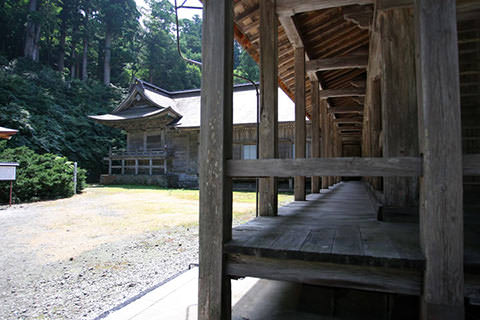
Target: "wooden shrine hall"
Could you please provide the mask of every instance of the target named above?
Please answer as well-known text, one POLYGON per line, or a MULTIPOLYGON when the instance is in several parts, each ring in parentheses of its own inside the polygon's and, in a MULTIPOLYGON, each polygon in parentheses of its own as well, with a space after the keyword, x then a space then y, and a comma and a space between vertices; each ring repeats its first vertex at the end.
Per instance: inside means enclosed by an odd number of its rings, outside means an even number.
POLYGON ((480 303, 480 76, 480 1, 468 0, 205 0, 204 4, 200 149, 200 199, 199 320, 231 319, 231 279, 254 277, 320 286, 418 297, 418 319, 469 319, 469 306, 480 303), (234 37, 259 64, 261 98, 258 160, 232 160, 232 129, 233 41, 234 37), (259 177, 259 217, 232 229, 232 178, 259 177), (295 103, 295 159, 278 159, 278 85, 295 103), (277 181, 278 177, 294 177, 295 201, 277 210, 277 181), (311 158, 306 158, 306 116, 312 123, 311 158), (311 195, 306 195, 305 177, 312 177, 311 195))

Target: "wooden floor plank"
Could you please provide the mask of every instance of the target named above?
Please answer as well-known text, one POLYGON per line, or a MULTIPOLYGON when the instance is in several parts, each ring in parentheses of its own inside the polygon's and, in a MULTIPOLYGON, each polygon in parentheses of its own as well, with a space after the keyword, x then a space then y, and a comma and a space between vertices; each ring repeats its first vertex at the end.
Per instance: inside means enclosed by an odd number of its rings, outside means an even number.
POLYGON ((333 254, 350 255, 354 255, 358 256, 360 255, 364 255, 364 250, 362 244, 359 228, 356 226, 344 226, 336 228, 335 233, 332 252, 333 254))
POLYGON ((379 222, 366 189, 361 182, 350 182, 339 184, 328 192, 308 196, 307 201, 293 202, 279 209, 279 215, 275 217, 258 217, 241 226, 235 228, 233 240, 226 245, 226 253, 237 253, 277 259, 298 259, 309 261, 377 266, 388 265, 389 267, 422 269, 424 261, 421 255, 418 243, 418 225, 405 223, 400 226, 396 234, 396 224, 379 222))
POLYGON ((333 242, 335 234, 335 229, 331 228, 325 228, 315 231, 310 231, 310 232, 307 238, 304 242, 300 249, 302 251, 308 252, 323 253, 331 253, 333 245, 333 242))

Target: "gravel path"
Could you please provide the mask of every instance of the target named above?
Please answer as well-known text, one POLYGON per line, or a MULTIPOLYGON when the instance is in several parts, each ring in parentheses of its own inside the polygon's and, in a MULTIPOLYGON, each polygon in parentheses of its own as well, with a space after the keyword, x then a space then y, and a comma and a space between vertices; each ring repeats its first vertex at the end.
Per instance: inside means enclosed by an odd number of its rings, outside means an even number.
POLYGON ((34 258, 20 255, 13 256, 4 251, 0 253, 5 258, 1 263, 0 284, 1 282, 0 313, 2 319, 93 319, 111 308, 185 269, 192 263, 198 263, 198 228, 173 228, 146 234, 141 236, 102 245, 96 249, 85 252, 75 258, 42 265, 33 262, 34 258))
MULTIPOLYGON (((79 241, 68 250, 56 252, 63 246, 69 247, 72 243, 61 243, 66 239, 58 237, 58 228, 64 229, 63 225, 57 228, 54 222, 59 214, 51 203, 46 206, 50 209, 45 211, 45 204, 39 203, 0 209, 0 257, 0 319, 94 319, 105 312, 181 271, 188 269, 189 265, 198 261, 198 229, 197 225, 167 227, 151 231, 115 238, 101 239, 94 245, 90 243, 82 248, 82 240, 78 237, 71 241, 79 241), (78 254, 64 255, 78 249, 78 254), (45 238, 41 242, 39 236, 45 238)), ((60 207, 79 204, 62 203, 60 207)), ((65 229, 65 235, 69 233, 69 229, 65 229)), ((76 226, 67 226, 72 229, 76 226)))

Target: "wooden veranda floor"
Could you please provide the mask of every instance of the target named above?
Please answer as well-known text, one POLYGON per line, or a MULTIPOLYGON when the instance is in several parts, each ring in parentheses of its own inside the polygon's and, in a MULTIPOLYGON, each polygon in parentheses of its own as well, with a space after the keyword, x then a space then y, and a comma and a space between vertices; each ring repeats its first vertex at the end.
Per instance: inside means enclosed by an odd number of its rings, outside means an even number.
MULTIPOLYGON (((309 195, 305 202, 293 202, 281 208, 277 217, 259 217, 233 229, 233 239, 224 246, 227 257, 227 273, 234 277, 249 276, 277 280, 293 281, 312 284, 406 294, 420 294, 425 261, 419 247, 418 222, 377 222, 376 211, 364 184, 360 182, 343 182, 326 193, 309 195)), ((466 247, 466 269, 477 270, 478 261, 475 249, 477 241, 473 241, 474 246, 466 247)), ((478 295, 478 290, 469 286, 468 293, 478 295)), ((470 232, 466 232, 466 241, 469 234, 474 235, 478 225, 473 223, 476 227, 470 232)))

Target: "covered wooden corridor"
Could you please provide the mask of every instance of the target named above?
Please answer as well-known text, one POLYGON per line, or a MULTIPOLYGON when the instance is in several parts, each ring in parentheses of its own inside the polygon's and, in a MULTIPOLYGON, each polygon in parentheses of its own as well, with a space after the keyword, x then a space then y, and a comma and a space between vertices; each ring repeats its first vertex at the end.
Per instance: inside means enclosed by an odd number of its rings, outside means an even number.
POLYGON ((480 167, 480 64, 480 0, 209 0, 204 2, 202 70, 202 100, 200 140, 200 203, 199 320, 231 319, 231 278, 247 276, 286 280, 312 285, 419 296, 419 319, 465 319, 471 301, 480 301, 480 237, 478 203, 480 167), (232 160, 232 127, 233 41, 234 37, 259 64, 260 74, 259 146, 257 160, 232 160), (239 177, 259 178, 259 218, 232 230, 232 179, 239 177), (295 101, 295 159, 278 159, 278 86, 295 101), (277 211, 278 177, 294 177, 295 202, 277 211), (310 145, 312 158, 306 158, 306 118, 311 119, 312 137, 310 145), (313 195, 306 196, 305 177, 311 177, 313 195), (339 183, 350 177, 361 181, 339 183), (396 213, 410 213, 407 218, 396 213))
MULTIPOLYGON (((323 193, 307 195, 307 202, 293 202, 279 209, 277 217, 258 217, 233 229, 232 240, 225 244, 226 262, 226 273, 233 277, 256 277, 275 280, 291 281, 309 284, 413 295, 420 295, 425 261, 420 247, 418 217, 406 212, 395 212, 385 213, 384 221, 377 221, 377 204, 369 194, 367 187, 363 182, 341 182, 323 193)), ((479 200, 476 205, 471 205, 465 210, 471 214, 466 215, 465 244, 466 297, 477 298, 480 287, 479 279, 480 261, 480 244, 477 239, 480 229, 480 216, 473 214, 478 210, 479 200)))

